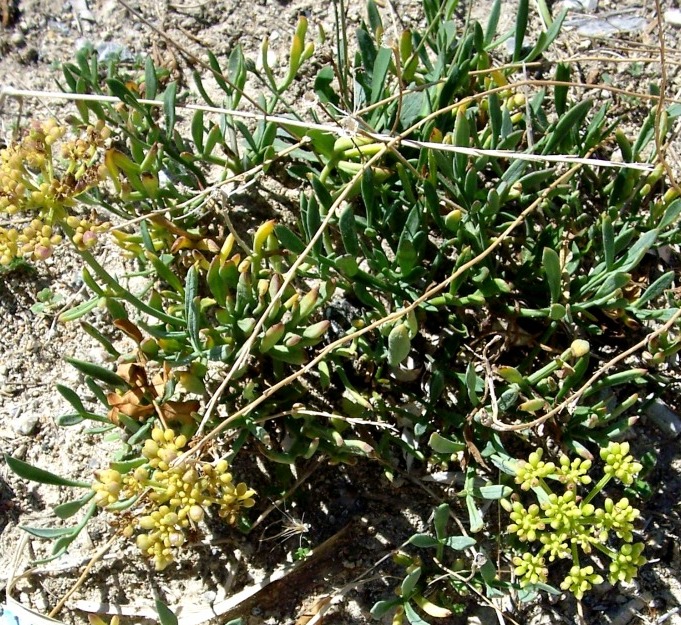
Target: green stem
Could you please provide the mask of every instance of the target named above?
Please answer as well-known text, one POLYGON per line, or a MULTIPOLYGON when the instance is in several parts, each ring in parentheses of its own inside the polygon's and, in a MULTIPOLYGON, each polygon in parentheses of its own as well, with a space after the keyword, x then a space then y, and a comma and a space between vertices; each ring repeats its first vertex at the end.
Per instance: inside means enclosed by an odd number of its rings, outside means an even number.
POLYGON ((593 545, 597 549, 612 560, 616 558, 617 554, 614 550, 599 542, 594 542, 593 545))
POLYGON ((445 545, 443 541, 438 541, 438 543, 436 547, 436 556, 438 561, 441 562, 444 560, 444 549, 445 545))
POLYGON ((579 554, 576 543, 572 541, 571 546, 571 550, 573 561, 574 562, 576 566, 580 566, 579 559, 579 554))
POLYGON ((566 349, 560 356, 549 363, 541 369, 527 377, 527 382, 531 385, 535 384, 547 377, 558 369, 563 366, 563 361, 567 359, 571 353, 570 349, 566 349))
POLYGON ((582 504, 588 504, 607 484, 610 480, 612 476, 606 473, 601 479, 593 488, 584 500, 582 504))
POLYGON ((553 494, 553 492, 544 479, 545 478, 540 478, 539 481, 540 485, 547 495, 549 495, 553 494))
POLYGON ((340 159, 339 160, 339 156, 334 155, 327 163, 320 174, 319 179, 322 184, 326 183, 326 181, 340 159))
POLYGON ((167 491, 168 485, 159 482, 154 480, 148 480, 144 482, 144 487, 148 487, 158 492, 163 492, 167 491))

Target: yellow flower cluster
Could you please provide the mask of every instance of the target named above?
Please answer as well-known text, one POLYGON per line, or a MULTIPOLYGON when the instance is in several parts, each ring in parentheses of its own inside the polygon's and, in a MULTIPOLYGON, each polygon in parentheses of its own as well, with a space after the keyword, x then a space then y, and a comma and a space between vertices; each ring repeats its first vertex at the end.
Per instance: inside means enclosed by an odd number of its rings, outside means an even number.
POLYGON ((117 470, 109 468, 95 472, 95 481, 92 488, 95 492, 94 502, 101 507, 106 507, 114 504, 118 502, 122 487, 122 476, 117 470))
POLYGON ((0 265, 5 266, 10 264, 13 259, 17 257, 17 242, 19 234, 15 229, 7 230, 0 227, 0 265))
POLYGON ((14 229, 7 230, 0 227, 0 265, 8 265, 15 257, 27 257, 33 260, 45 260, 52 255, 53 247, 62 241, 62 236, 56 233, 52 227, 46 224, 40 219, 33 219, 30 224, 21 231, 14 229))
POLYGON ((555 465, 552 461, 547 463, 542 460, 543 450, 540 448, 530 454, 527 461, 522 460, 518 462, 515 481, 520 485, 523 490, 529 490, 540 485, 541 480, 554 473, 556 469, 555 465))
POLYGON ((74 216, 69 216, 66 221, 69 226, 74 232, 72 239, 73 243, 80 249, 89 249, 94 246, 98 239, 99 234, 108 230, 112 225, 108 222, 98 223, 85 219, 80 219, 74 216))
POLYGON ((584 594, 594 586, 603 583, 604 580, 602 576, 594 571, 594 567, 590 565, 583 567, 576 565, 570 568, 568 575, 561 584, 561 589, 570 591, 579 600, 583 599, 584 594))
POLYGON ((619 581, 630 581, 645 562, 642 543, 632 544, 634 537, 634 524, 641 513, 631 506, 627 497, 615 501, 606 497, 602 509, 590 503, 613 478, 626 485, 631 484, 643 467, 629 453, 629 444, 612 442, 599 451, 604 463, 604 476, 584 497, 579 492, 584 486, 593 483, 588 471, 593 467, 591 461, 561 457, 558 464, 543 461, 541 448, 530 454, 527 461, 517 462, 515 481, 523 491, 533 490, 539 501, 526 507, 520 500, 500 501, 509 514, 511 522, 507 527, 508 533, 516 535, 523 547, 523 553, 512 560, 521 586, 547 582, 549 572, 546 561, 572 559, 573 563, 568 576, 564 578, 560 588, 570 591, 579 599, 593 586, 602 583, 605 579, 591 565, 583 566, 579 563, 580 551, 587 555, 596 551, 610 559, 608 580, 613 584, 619 581), (553 493, 548 481, 558 481, 565 489, 562 494, 553 493), (623 543, 617 548, 613 547, 618 538, 623 543), (532 550, 531 543, 535 543, 537 550, 532 550))
POLYGON ((605 461, 606 465, 604 470, 607 475, 617 477, 624 485, 631 485, 637 474, 642 470, 642 465, 634 460, 634 458, 629 454, 630 446, 628 442, 612 443, 606 448, 600 449, 600 456, 605 461))
POLYGON ((87 128, 76 139, 65 140, 67 128, 53 119, 34 122, 22 140, 0 151, 0 213, 5 213, 11 217, 24 213, 31 224, 23 229, 13 227, 0 229, 0 265, 8 265, 16 258, 30 258, 34 260, 43 260, 51 255, 53 246, 61 242, 62 238, 57 229, 69 219, 76 222, 74 241, 80 249, 87 249, 95 243, 97 233, 108 227, 108 224, 94 224, 71 216, 67 210, 75 204, 75 198, 99 183, 106 171, 101 162, 101 152, 111 133, 102 120, 87 128))
POLYGON ((114 469, 98 471, 92 488, 95 492, 95 502, 102 507, 108 507, 131 498, 147 494, 141 514, 135 516, 123 532, 130 537, 137 528, 143 532, 137 535, 136 543, 144 555, 153 559, 156 570, 164 570, 174 559, 175 550, 185 544, 188 530, 195 530, 209 508, 216 508, 219 516, 231 524, 236 523, 241 509, 253 506, 255 492, 244 483, 235 484, 227 462, 221 459, 215 463, 202 463, 196 467, 173 464, 187 444, 187 437, 170 429, 153 428, 151 439, 145 440, 142 454, 149 462, 124 475, 114 469))

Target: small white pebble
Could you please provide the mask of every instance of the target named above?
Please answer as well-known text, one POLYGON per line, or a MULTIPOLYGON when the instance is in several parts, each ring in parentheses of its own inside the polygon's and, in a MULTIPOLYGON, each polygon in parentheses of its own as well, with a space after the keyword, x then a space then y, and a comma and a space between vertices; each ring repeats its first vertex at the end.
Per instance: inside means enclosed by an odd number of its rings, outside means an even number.
POLYGON ((664 14, 664 21, 669 24, 675 26, 681 26, 681 9, 672 8, 674 9, 668 9, 664 14))
POLYGON ((23 415, 11 424, 13 429, 17 434, 24 436, 28 436, 32 434, 36 428, 39 422, 39 416, 30 413, 23 415))

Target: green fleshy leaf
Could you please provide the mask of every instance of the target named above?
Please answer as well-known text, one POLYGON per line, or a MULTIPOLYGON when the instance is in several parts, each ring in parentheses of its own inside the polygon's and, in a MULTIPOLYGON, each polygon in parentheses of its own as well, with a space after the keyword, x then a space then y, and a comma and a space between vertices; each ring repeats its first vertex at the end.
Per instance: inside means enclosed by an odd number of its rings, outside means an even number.
POLYGON ((91 484, 84 482, 76 481, 61 477, 46 470, 35 467, 21 460, 12 457, 4 453, 5 462, 15 474, 25 479, 41 483, 52 485, 73 487, 86 488, 90 488, 91 484))
POLYGON ((125 380, 110 370, 98 365, 69 357, 65 357, 64 360, 73 366, 82 373, 95 379, 115 387, 122 388, 127 388, 128 386, 125 380))
POLYGON ((499 499, 510 496, 513 491, 510 487, 501 485, 492 485, 488 486, 473 489, 473 495, 480 498, 493 500, 495 499, 499 499))
POLYGON ((158 612, 158 620, 161 625, 177 625, 178 623, 177 617, 173 611, 164 603, 160 599, 156 599, 156 612, 158 612))
POLYGON ((154 100, 158 91, 158 84, 155 67, 151 56, 147 56, 145 63, 145 99, 154 100))
POLYGON ((453 441, 442 436, 437 432, 432 432, 428 445, 437 453, 450 454, 458 453, 464 450, 466 447, 465 443, 461 443, 453 441))
POLYGON ((427 621, 423 620, 418 614, 411 606, 408 602, 404 604, 405 615, 411 625, 430 625, 427 621))
POLYGON ((52 508, 57 517, 64 520, 71 517, 75 514, 94 497, 95 493, 93 490, 80 499, 62 504, 52 508))
POLYGON ((445 543, 448 547, 454 550, 464 550, 476 544, 476 540, 472 538, 464 536, 450 536, 446 538, 445 543))
POLYGON ((408 599, 414 591, 417 583, 421 575, 422 571, 420 567, 418 567, 406 576, 401 585, 401 595, 403 599, 408 599))
POLYGON ((74 527, 60 528, 37 528, 26 526, 20 526, 21 529, 33 536, 40 538, 51 539, 55 539, 60 537, 73 535, 74 527))
POLYGON ((166 125, 166 132, 170 138, 172 135, 176 119, 176 106, 177 86, 177 82, 172 82, 167 85, 163 98, 164 109, 166 125))
POLYGON ((480 531, 483 527, 484 523, 480 512, 473 497, 470 494, 465 497, 469 516, 470 530, 472 532, 476 532, 480 531))
POLYGON ((439 543, 437 539, 432 536, 428 534, 415 534, 410 537, 408 542, 413 545, 420 548, 429 548, 436 547, 439 543))
POLYGON ((542 256, 542 263, 549 287, 551 300, 552 304, 559 302, 561 295, 561 275, 560 260, 556 251, 550 248, 544 248, 542 256))

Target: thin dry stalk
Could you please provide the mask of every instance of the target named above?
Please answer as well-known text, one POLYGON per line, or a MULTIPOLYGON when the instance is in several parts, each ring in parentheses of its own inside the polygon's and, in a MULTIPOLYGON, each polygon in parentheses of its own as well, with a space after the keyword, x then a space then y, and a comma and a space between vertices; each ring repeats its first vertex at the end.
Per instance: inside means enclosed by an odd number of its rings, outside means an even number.
POLYGON ((56 605, 49 614, 49 617, 52 618, 58 614, 64 606, 66 602, 86 580, 92 567, 104 556, 118 538, 118 533, 115 533, 107 542, 104 546, 99 549, 89 561, 79 578, 56 605))

